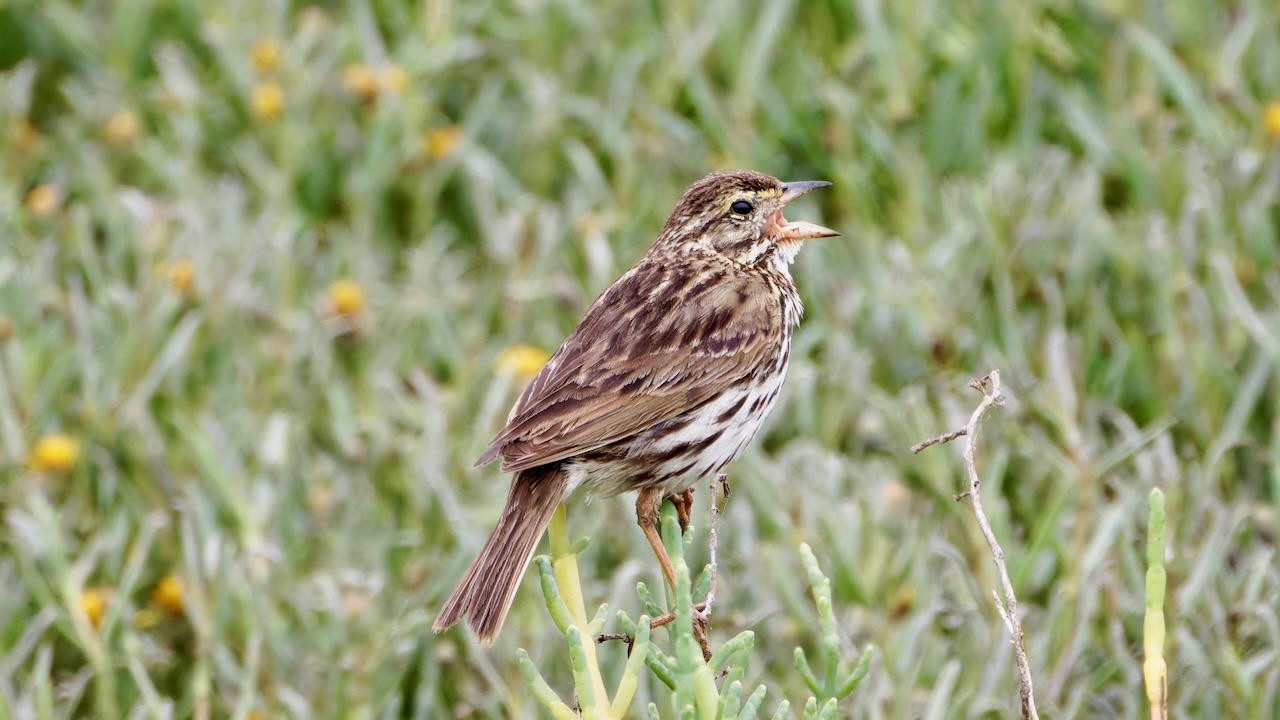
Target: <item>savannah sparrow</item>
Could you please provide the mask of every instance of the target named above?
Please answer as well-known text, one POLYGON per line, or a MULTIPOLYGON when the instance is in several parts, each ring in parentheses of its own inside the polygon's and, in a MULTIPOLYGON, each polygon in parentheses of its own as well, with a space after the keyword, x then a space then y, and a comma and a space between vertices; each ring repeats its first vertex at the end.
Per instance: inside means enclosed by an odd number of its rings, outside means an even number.
POLYGON ((637 520, 662 565, 667 581, 674 583, 671 564, 655 526, 662 499, 688 491, 700 478, 716 473, 740 454, 773 409, 787 369, 792 333, 803 309, 788 268, 804 240, 839 235, 835 231, 807 222, 788 222, 782 215, 786 203, 829 182, 784 182, 752 170, 714 173, 688 188, 647 254, 595 300, 573 332, 522 393, 501 432, 477 461, 480 466, 501 457, 503 471, 515 473, 499 523, 433 623, 437 633, 466 618, 479 637, 491 643, 500 631, 518 585, 555 508, 581 486, 602 497, 638 489, 637 520))

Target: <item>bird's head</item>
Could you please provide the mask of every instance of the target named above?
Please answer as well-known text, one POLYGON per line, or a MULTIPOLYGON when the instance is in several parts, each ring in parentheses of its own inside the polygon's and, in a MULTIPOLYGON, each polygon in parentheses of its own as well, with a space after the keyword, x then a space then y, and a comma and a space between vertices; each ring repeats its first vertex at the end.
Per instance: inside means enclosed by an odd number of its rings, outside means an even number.
POLYGON ((709 249, 741 264, 752 265, 775 249, 777 255, 787 262, 793 260, 803 240, 840 235, 833 230, 805 221, 788 221, 783 215, 783 208, 794 199, 814 189, 830 185, 824 181, 782 182, 768 175, 747 170, 712 173, 688 188, 668 220, 659 241, 670 245, 709 249))

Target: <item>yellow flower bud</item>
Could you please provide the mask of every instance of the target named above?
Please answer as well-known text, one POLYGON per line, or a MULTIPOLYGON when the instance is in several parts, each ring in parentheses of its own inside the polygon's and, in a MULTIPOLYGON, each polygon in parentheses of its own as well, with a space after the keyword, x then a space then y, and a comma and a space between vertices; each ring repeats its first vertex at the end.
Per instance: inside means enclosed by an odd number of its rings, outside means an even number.
POLYGON ((355 281, 348 279, 341 279, 331 284, 328 290, 329 305, 335 314, 347 316, 358 314, 363 309, 365 301, 363 289, 355 281))
POLYGON ((175 575, 167 575, 158 582, 151 594, 151 600, 152 604, 172 614, 180 614, 184 612, 184 606, 183 587, 181 581, 175 575))
POLYGON ((189 259, 181 258, 167 264, 164 269, 164 274, 169 285, 177 292, 185 295, 192 291, 194 284, 194 265, 189 259))
POLYGON ((127 110, 120 110, 110 116, 104 124, 103 129, 105 137, 110 144, 117 146, 123 146, 129 144, 136 138, 139 128, 138 118, 131 112, 127 110))
POLYGON ((29 463, 31 467, 39 471, 58 472, 66 472, 73 467, 78 457, 79 449, 77 441, 68 436, 60 434, 52 434, 41 437, 35 444, 30 453, 29 463))
POLYGON ((50 183, 43 183, 32 189, 25 198, 24 205, 31 214, 37 217, 46 217, 52 214, 57 208, 61 200, 59 190, 50 183))
POLYGON ((107 605, 107 593, 100 589, 88 589, 82 592, 79 600, 81 609, 93 627, 99 627, 104 617, 107 605))
POLYGON ((528 345, 517 345, 506 349, 499 354, 495 363, 500 372, 512 374, 523 379, 528 379, 537 374, 549 359, 548 353, 540 348, 528 345))
POLYGON ((251 99, 251 105, 254 116, 258 119, 265 122, 273 122, 280 119, 283 113, 284 94, 279 84, 271 82, 258 85, 254 88, 251 99))
POLYGON ((434 160, 447 156, 455 150, 463 136, 460 128, 456 126, 449 126, 428 131, 423 139, 423 152, 430 159, 434 160))
POLYGON ((1280 143, 1280 101, 1272 101, 1266 105, 1263 114, 1263 125, 1264 131, 1269 139, 1274 143, 1280 143))
POLYGON ((275 69, 278 64, 281 49, 280 44, 275 38, 263 37, 254 43, 249 52, 250 64, 257 73, 266 74, 275 69))
POLYGON ((354 63, 343 69, 341 79, 344 89, 367 102, 374 99, 378 91, 377 79, 372 69, 362 63, 354 63))

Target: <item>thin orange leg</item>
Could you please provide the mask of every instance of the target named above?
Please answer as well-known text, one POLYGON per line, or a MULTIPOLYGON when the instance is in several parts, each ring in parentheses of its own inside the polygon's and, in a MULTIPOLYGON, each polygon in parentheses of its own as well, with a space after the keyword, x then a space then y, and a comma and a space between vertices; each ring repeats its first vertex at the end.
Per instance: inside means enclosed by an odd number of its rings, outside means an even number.
MULTIPOLYGON (((666 580, 674 592, 675 586, 674 568, 656 526, 656 522, 663 497, 660 489, 644 489, 639 492, 637 499, 637 521, 659 561, 666 580)), ((711 656, 706 630, 707 619, 702 613, 706 603, 699 603, 695 608, 694 634, 701 647, 705 659, 709 660, 711 656)), ((651 621, 651 627, 656 628, 670 623, 675 617, 674 609, 651 621)), ((691 492, 687 497, 686 502, 692 501, 691 492)))
POLYGON ((674 568, 657 529, 656 523, 663 498, 662 489, 654 488, 645 488, 638 493, 636 508, 638 524, 652 548, 661 566, 665 578, 670 587, 674 590, 675 586, 674 568))

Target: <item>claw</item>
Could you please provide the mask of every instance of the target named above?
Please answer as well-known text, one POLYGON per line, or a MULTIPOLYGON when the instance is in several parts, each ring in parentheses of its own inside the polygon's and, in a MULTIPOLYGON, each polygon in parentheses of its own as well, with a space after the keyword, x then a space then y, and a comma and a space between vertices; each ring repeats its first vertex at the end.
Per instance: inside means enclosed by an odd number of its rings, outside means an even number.
POLYGON ((694 496, 694 488, 691 487, 681 493, 671 495, 670 497, 676 509, 682 535, 687 533, 691 523, 691 518, 694 496))

